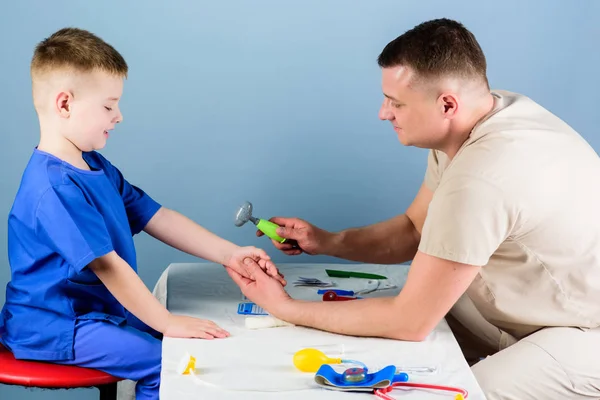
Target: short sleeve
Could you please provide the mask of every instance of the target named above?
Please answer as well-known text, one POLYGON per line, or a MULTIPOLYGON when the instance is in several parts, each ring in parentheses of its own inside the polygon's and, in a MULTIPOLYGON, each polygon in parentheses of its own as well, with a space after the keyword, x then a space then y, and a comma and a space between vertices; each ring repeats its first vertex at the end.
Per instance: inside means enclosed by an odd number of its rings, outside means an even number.
POLYGON ((142 231, 150 220, 162 206, 152 198, 148 194, 138 187, 129 183, 123 176, 119 169, 112 165, 106 160, 104 160, 107 170, 109 179, 114 183, 122 198, 125 208, 132 235, 134 235, 142 231))
POLYGON ((78 187, 70 183, 53 186, 45 192, 37 206, 36 215, 36 233, 44 243, 54 250, 78 272, 79 272, 95 259, 113 251, 113 245, 102 216, 96 209, 87 202, 85 196, 78 187))
POLYGON ((132 235, 134 235, 142 231, 150 220, 162 206, 153 199, 150 196, 137 186, 131 184, 121 176, 119 191, 123 199, 132 235))
POLYGON ((419 251, 435 257, 471 265, 484 266, 500 245, 509 235, 514 223, 514 212, 505 192, 484 177, 463 175, 450 178, 446 177, 435 192, 429 207, 423 229, 419 246, 419 251))
POLYGON ((425 175, 424 182, 428 189, 432 191, 436 190, 439 184, 441 177, 442 173, 438 158, 435 150, 430 150, 428 154, 427 163, 427 167, 425 175))

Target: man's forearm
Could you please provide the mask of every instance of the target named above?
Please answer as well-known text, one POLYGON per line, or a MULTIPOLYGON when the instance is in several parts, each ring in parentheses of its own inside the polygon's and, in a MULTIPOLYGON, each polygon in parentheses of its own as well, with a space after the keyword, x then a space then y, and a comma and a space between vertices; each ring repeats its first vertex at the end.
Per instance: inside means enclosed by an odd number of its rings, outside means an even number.
POLYGON ((308 302, 296 300, 292 300, 274 310, 274 315, 278 318, 296 325, 309 327, 335 333, 354 336, 377 337, 411 341, 420 341, 425 339, 427 332, 423 332, 416 324, 411 324, 406 317, 394 312, 394 306, 395 298, 390 297, 384 298, 375 298, 338 302, 308 302))
POLYGON ((203 259, 222 264, 226 262, 227 258, 238 246, 214 234, 178 212, 162 207, 149 222, 144 229, 150 235, 176 249, 203 259))
POLYGON ((159 332, 164 332, 168 322, 168 318, 170 314, 166 308, 154 297, 135 272, 127 263, 113 251, 110 253, 97 259, 90 263, 89 268, 94 272, 120 304, 144 323, 159 332))
POLYGON ((275 317, 297 325, 311 327, 335 333, 357 336, 370 336, 412 341, 423 341, 427 336, 445 316, 460 297, 467 289, 480 270, 479 266, 462 264, 417 252, 406 281, 401 291, 396 297, 363 299, 337 302, 310 302, 291 299, 275 302, 268 309, 275 317))
POLYGON ((325 250, 326 254, 335 257, 359 262, 381 264, 393 264, 402 263, 412 260, 417 250, 420 238, 420 234, 406 214, 403 214, 386 221, 360 228, 353 228, 334 234, 325 250))

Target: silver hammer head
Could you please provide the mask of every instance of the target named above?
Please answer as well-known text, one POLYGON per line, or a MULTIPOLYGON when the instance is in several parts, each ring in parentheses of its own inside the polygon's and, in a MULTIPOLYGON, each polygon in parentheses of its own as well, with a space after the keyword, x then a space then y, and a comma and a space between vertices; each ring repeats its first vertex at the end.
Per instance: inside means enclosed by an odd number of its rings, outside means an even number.
POLYGON ((234 222, 236 226, 240 227, 246 223, 246 222, 251 221, 255 224, 258 223, 257 219, 252 216, 252 205, 250 202, 246 201, 239 209, 236 214, 234 222))

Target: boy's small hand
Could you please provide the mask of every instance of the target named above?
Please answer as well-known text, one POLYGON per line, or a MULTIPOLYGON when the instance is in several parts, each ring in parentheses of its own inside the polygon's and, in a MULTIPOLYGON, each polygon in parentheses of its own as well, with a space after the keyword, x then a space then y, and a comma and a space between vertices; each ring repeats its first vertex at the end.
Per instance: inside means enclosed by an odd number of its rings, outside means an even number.
POLYGON ((269 275, 276 279, 284 286, 287 284, 283 275, 279 272, 277 268, 265 251, 251 246, 240 247, 233 252, 229 259, 224 265, 235 271, 242 276, 253 280, 254 279, 249 272, 247 265, 249 263, 255 263, 269 275))
POLYGON ((165 331, 163 332, 163 336, 179 338, 200 338, 204 339, 223 338, 228 337, 229 333, 221 328, 212 321, 195 318, 194 317, 182 316, 170 314, 165 331))

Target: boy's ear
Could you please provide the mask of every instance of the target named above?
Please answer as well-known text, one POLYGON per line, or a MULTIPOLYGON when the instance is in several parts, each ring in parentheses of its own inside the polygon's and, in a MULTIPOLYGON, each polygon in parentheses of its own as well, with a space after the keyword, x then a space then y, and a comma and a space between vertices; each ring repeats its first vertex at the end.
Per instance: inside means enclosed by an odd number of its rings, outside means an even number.
POLYGON ((71 92, 63 91, 58 94, 56 98, 55 107, 56 111, 61 118, 70 118, 71 108, 73 99, 73 95, 71 92))

